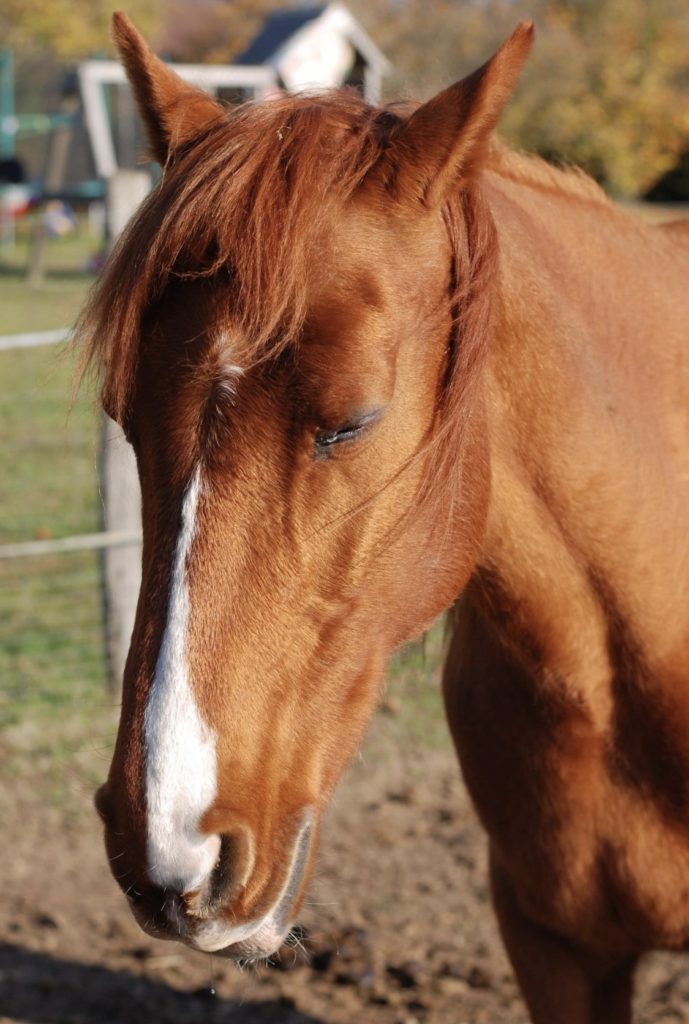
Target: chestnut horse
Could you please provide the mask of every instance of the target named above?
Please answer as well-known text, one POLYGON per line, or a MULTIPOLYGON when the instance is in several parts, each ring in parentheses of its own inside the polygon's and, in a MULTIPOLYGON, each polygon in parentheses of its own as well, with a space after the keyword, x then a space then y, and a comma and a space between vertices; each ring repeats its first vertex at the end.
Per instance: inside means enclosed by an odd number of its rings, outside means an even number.
POLYGON ((500 927, 534 1023, 621 1024, 630 1020, 631 971, 644 949, 684 949, 689 941, 689 252, 681 232, 640 225, 610 204, 592 181, 505 150, 490 138, 531 46, 532 27, 523 23, 484 67, 419 108, 372 108, 351 92, 284 98, 229 110, 181 81, 152 54, 129 21, 120 14, 114 32, 164 177, 123 236, 78 326, 87 357, 101 370, 104 408, 121 423, 136 452, 143 495, 144 550, 141 595, 124 682, 121 722, 109 776, 97 799, 111 864, 140 922, 149 932, 241 960, 266 957, 283 942, 303 898, 323 809, 372 715, 389 655, 455 602, 444 686, 448 716, 468 787, 490 838, 493 894, 500 927))

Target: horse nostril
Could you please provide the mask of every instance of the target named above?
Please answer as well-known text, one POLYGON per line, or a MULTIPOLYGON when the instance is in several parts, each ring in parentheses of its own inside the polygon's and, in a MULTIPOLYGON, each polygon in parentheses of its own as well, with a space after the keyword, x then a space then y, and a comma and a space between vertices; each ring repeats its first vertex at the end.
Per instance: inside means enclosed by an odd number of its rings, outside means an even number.
POLYGON ((150 934, 160 938, 170 938, 183 939, 190 929, 183 897, 177 893, 155 885, 141 884, 139 886, 130 885, 125 892, 132 913, 143 929, 150 934))
POLYGON ((254 865, 254 845, 252 833, 247 827, 237 827, 231 832, 221 834, 219 855, 202 897, 203 909, 206 913, 214 913, 237 898, 248 882, 254 865))

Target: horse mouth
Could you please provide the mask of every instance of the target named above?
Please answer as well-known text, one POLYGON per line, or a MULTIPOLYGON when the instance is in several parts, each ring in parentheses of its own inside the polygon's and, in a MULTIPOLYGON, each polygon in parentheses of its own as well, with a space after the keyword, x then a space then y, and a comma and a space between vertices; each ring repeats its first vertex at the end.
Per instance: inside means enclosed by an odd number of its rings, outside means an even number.
POLYGON ((294 906, 303 883, 309 858, 313 827, 313 814, 309 809, 305 814, 294 845, 292 857, 282 888, 272 907, 260 917, 243 923, 234 923, 220 911, 217 916, 200 918, 185 910, 183 900, 178 897, 167 898, 161 913, 152 917, 147 914, 130 899, 131 910, 142 929, 153 937, 179 941, 193 949, 244 963, 269 958, 283 943, 294 925, 293 916, 294 906))
POLYGON ((294 905, 305 875, 311 843, 313 823, 312 814, 309 810, 305 815, 295 843, 292 859, 283 887, 275 903, 265 915, 254 922, 238 925, 233 925, 222 919, 207 921, 190 937, 190 945, 199 950, 210 952, 222 957, 244 961, 263 959, 274 954, 283 943, 293 926, 292 914, 294 905))
POLYGON ((272 911, 258 922, 239 926, 231 926, 223 921, 208 923, 194 935, 185 940, 188 945, 197 950, 240 962, 248 962, 265 959, 274 954, 285 940, 291 929, 293 923, 287 918, 282 918, 278 912, 272 911))

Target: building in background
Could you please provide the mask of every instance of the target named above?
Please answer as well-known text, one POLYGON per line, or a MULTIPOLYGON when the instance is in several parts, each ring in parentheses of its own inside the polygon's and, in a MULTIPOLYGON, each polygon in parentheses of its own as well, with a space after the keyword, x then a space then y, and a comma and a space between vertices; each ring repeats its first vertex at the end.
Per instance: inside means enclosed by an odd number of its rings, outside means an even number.
POLYGON ((334 2, 326 6, 307 7, 286 11, 276 11, 267 18, 263 28, 250 45, 234 62, 240 65, 268 65, 274 70, 278 86, 290 91, 351 85, 359 88, 370 103, 379 103, 383 77, 392 69, 389 61, 343 4, 334 2))

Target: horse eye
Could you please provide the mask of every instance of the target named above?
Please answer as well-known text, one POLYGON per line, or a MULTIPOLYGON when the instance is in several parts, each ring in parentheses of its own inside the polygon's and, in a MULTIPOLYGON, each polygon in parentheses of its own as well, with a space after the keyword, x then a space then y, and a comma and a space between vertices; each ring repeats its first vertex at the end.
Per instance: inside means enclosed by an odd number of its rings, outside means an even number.
POLYGON ((368 414, 350 422, 334 430, 320 430, 315 433, 314 442, 317 454, 322 454, 335 445, 354 440, 359 436, 370 426, 380 418, 382 411, 377 409, 368 414))
POLYGON ((358 435, 363 428, 359 425, 351 425, 333 431, 318 433, 315 437, 315 444, 317 448, 324 449, 338 443, 352 439, 358 435))

